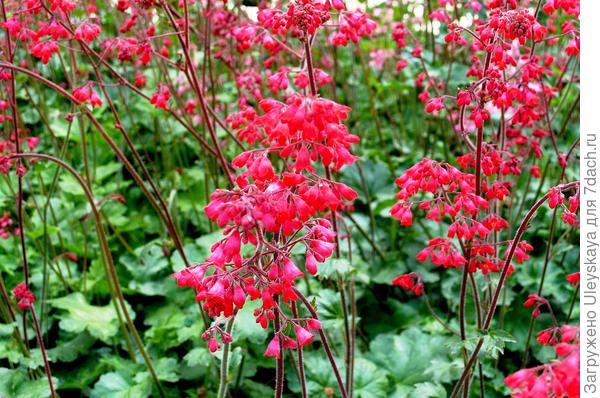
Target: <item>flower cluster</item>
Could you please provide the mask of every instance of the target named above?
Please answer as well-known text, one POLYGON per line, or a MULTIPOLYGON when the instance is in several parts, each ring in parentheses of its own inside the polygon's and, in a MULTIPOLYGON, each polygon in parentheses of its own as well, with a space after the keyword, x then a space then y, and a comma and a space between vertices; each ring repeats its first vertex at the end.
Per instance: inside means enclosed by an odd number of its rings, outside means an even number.
POLYGON ((292 36, 304 40, 307 35, 312 35, 332 17, 331 8, 335 10, 338 17, 337 22, 338 30, 330 35, 329 41, 336 46, 345 46, 350 42, 357 43, 360 37, 368 37, 372 35, 376 27, 376 23, 360 10, 354 11, 348 11, 343 1, 339 0, 330 1, 310 0, 296 0, 289 3, 287 12, 277 9, 260 9, 258 13, 258 21, 260 25, 274 34, 286 35, 289 30, 292 36))
MULTIPOLYGON (((580 358, 579 327, 565 326, 559 328, 560 340, 555 336, 550 337, 558 359, 549 363, 532 368, 522 369, 506 377, 505 383, 513 392, 512 396, 517 398, 534 397, 574 397, 579 396, 580 382, 580 358)), ((544 334, 544 340, 548 337, 544 334)))
POLYGON ((77 87, 73 90, 73 95, 76 99, 82 103, 89 102, 92 107, 100 106, 103 104, 101 99, 93 88, 93 83, 89 83, 84 85, 77 87))
POLYGON ((32 307, 36 300, 35 296, 27 287, 24 283, 19 283, 13 290, 13 294, 17 302, 18 306, 21 310, 25 310, 32 307))
POLYGON ((577 217, 576 212, 578 211, 580 203, 579 196, 579 188, 576 189, 575 195, 570 196, 567 201, 563 192, 556 188, 551 188, 549 193, 549 197, 548 204, 550 208, 554 208, 561 207, 563 211, 561 218, 565 223, 573 225, 577 223, 577 217))
MULTIPOLYGON (((419 209, 425 212, 425 219, 449 223, 446 235, 431 239, 417 257, 420 262, 428 261, 445 268, 460 268, 466 265, 471 273, 480 270, 484 274, 501 271, 504 263, 500 246, 514 247, 514 260, 519 263, 527 260, 533 247, 525 241, 498 240, 499 234, 509 229, 508 221, 502 217, 504 205, 518 176, 526 170, 535 178, 541 178, 540 168, 529 161, 542 158, 546 144, 551 143, 560 166, 565 169, 569 156, 560 152, 556 143, 556 133, 543 115, 549 112, 548 103, 556 95, 557 89, 544 85, 543 78, 556 74, 552 68, 555 60, 551 56, 541 57, 534 52, 535 44, 544 40, 553 29, 551 20, 544 25, 528 8, 519 8, 515 2, 492 2, 488 5, 487 18, 475 21, 472 28, 453 21, 443 7, 453 1, 440 3, 441 8, 432 11, 428 18, 447 24, 448 33, 444 39, 451 51, 460 51, 462 46, 471 53, 472 64, 465 76, 473 81, 450 94, 445 83, 425 69, 415 80, 415 85, 424 89, 419 95, 426 112, 436 115, 445 113, 459 139, 463 139, 469 151, 455 159, 460 168, 425 158, 405 171, 396 181, 399 188, 398 201, 391 209, 391 214, 404 226, 412 226, 414 210, 419 209), (489 125, 493 117, 502 120, 489 140, 485 141, 484 128, 489 125), (468 136, 477 131, 476 143, 468 136)), ((576 225, 579 191, 573 192, 567 201, 560 188, 552 188, 548 201, 551 208, 563 208, 562 221, 576 225)), ((426 68, 420 45, 415 35, 406 28, 405 23, 394 23, 391 34, 400 52, 413 42, 411 53, 426 68)), ((561 8, 570 15, 578 16, 578 2, 546 2, 544 12, 552 13, 561 8)), ((569 21, 562 27, 572 39, 567 45, 566 54, 578 47, 578 34, 569 21)), ((513 265, 508 263, 508 274, 514 270, 513 265)), ((560 64, 564 69, 566 62, 564 58, 560 64)), ((405 67, 407 63, 403 62, 398 69, 405 67)))
MULTIPOLYGON (((317 95, 316 89, 332 81, 328 74, 310 64, 297 72, 284 65, 275 65, 275 71, 268 71, 265 79, 251 67, 238 75, 237 84, 241 93, 238 111, 230 113, 227 120, 241 142, 258 147, 241 152, 230 164, 235 172, 231 188, 214 190, 204 212, 223 230, 223 238, 211 247, 211 253, 204 262, 173 274, 180 286, 193 288, 204 311, 215 320, 202 336, 212 351, 234 338, 221 326, 249 301, 257 300, 261 304, 254 312, 256 322, 266 329, 273 324, 275 334, 265 351, 265 356, 281 357, 283 349, 295 349, 309 344, 321 326, 317 319, 291 314, 283 303, 295 303, 303 295, 297 288, 298 278, 318 273, 318 266, 334 254, 340 238, 336 232, 338 211, 349 209, 357 194, 352 188, 335 180, 332 174, 358 160, 349 150, 360 138, 350 133, 344 123, 352 109, 317 95), (265 80, 271 94, 283 93, 283 99, 264 98, 261 85, 265 80), (290 74, 295 74, 293 85, 310 92, 290 92, 290 74)), ((331 18, 329 2, 302 0, 289 3, 287 11, 261 8, 258 14, 258 25, 246 24, 233 32, 239 52, 245 52, 252 43, 260 43, 274 55, 291 45, 274 37, 289 32, 302 43, 305 51, 311 51, 307 41, 331 18), (258 31, 263 32, 259 39, 255 37, 258 31)), ((374 29, 364 14, 345 11, 345 6, 339 1, 332 5, 339 10, 340 30, 352 40, 374 29)), ((276 62, 272 57, 267 63, 268 68, 276 62)))
POLYGON ((424 285, 421 277, 418 273, 412 272, 412 273, 400 275, 392 280, 392 285, 399 286, 406 290, 413 292, 417 296, 423 295, 424 285))
MULTIPOLYGON (((350 108, 326 99, 294 94, 288 97, 287 104, 271 99, 266 99, 260 102, 260 107, 265 114, 257 117, 255 112, 243 112, 250 117, 244 121, 245 126, 238 131, 239 138, 251 142, 260 140, 262 144, 270 147, 269 152, 278 151, 280 156, 293 162, 291 169, 296 172, 307 171, 314 171, 313 163, 318 162, 336 171, 347 165, 353 164, 356 159, 349 151, 351 145, 359 141, 358 136, 349 133, 346 127, 341 123, 347 118, 350 108)), ((244 154, 234 162, 235 167, 245 162, 250 174, 251 164, 259 158, 265 159, 264 155, 258 151, 249 155, 244 154)))
MULTIPOLYGON (((292 251, 299 245, 303 246, 305 254, 304 270, 312 275, 318 272, 317 264, 331 256, 335 247, 335 233, 329 220, 317 217, 319 213, 329 212, 333 214, 355 198, 357 194, 346 185, 315 174, 313 164, 320 159, 322 164, 336 170, 356 159, 348 152, 350 135, 340 122, 350 110, 331 101, 296 95, 288 106, 270 100, 260 104, 265 114, 256 117, 255 122, 263 131, 264 138, 260 141, 268 148, 246 151, 232 161, 234 168, 245 169, 238 174, 235 190, 215 190, 205 211, 208 217, 224 229, 225 237, 211 248, 212 253, 203 264, 183 270, 175 275, 180 286, 194 287, 204 310, 212 317, 223 316, 230 317, 249 300, 261 300, 262 305, 255 313, 258 322, 265 328, 278 316, 284 324, 293 324, 300 345, 311 341, 302 335, 315 328, 308 321, 286 317, 278 302, 280 296, 284 302, 297 301, 296 280, 304 275, 293 259, 292 251), (276 173, 269 155, 279 155, 286 163, 288 171, 276 173), (253 256, 243 258, 241 252, 242 245, 255 246, 253 256)), ((279 332, 275 337, 285 347, 292 348, 296 347, 287 336, 279 332)), ((208 332, 209 341, 214 346, 214 332, 208 332)), ((275 355, 272 347, 267 349, 267 355, 275 355)))
MULTIPOLYGON (((508 229, 508 222, 498 214, 490 211, 490 200, 504 198, 509 192, 504 184, 487 184, 482 186, 482 195, 475 195, 475 175, 461 171, 445 162, 438 162, 428 159, 423 159, 397 179, 396 183, 401 190, 395 195, 399 200, 390 210, 393 217, 399 220, 402 226, 411 226, 413 221, 413 207, 427 212, 425 218, 439 223, 446 217, 450 222, 446 237, 435 238, 429 241, 427 247, 417 254, 417 259, 422 262, 429 260, 437 266, 460 268, 468 264, 470 272, 481 270, 484 274, 500 271, 502 262, 497 256, 497 247, 485 240, 493 233, 508 229), (477 218, 485 211, 485 217, 477 218)), ((534 248, 522 240, 517 246, 516 261, 521 262, 527 259, 526 253, 534 248)), ((490 173, 499 166, 493 163, 490 167, 490 173)))
MULTIPOLYGON (((563 23, 563 35, 548 39, 556 30, 553 17, 541 23, 537 13, 518 5, 516 1, 488 1, 486 18, 476 19, 471 27, 453 20, 445 8, 451 1, 439 2, 441 7, 430 12, 428 18, 447 25, 446 44, 450 52, 466 52, 470 54, 471 65, 466 74, 469 83, 458 87, 456 92, 450 92, 447 84, 429 71, 418 39, 401 23, 394 24, 391 35, 401 54, 412 40, 411 56, 419 60, 424 70, 415 78, 415 86, 422 90, 417 97, 423 102, 425 112, 433 116, 443 115, 449 121, 455 135, 468 150, 455 160, 459 167, 425 158, 406 170, 396 181, 399 191, 396 196, 398 201, 389 212, 404 226, 412 226, 414 210, 424 211, 426 220, 447 224, 445 235, 432 238, 417 255, 417 260, 445 268, 464 268, 465 272, 502 273, 501 282, 515 270, 511 262, 521 263, 529 259, 533 246, 520 238, 527 226, 523 225, 516 241, 510 236, 503 240, 501 236, 511 230, 504 209, 514 205, 511 195, 518 181, 517 177, 527 172, 534 178, 542 178, 540 167, 534 164, 549 146, 563 172, 562 181, 573 147, 566 153, 560 152, 554 127, 547 117, 552 99, 562 91, 562 77, 571 58, 579 55, 579 36, 572 20, 563 23), (539 56, 535 51, 540 42, 553 46, 562 43, 564 56, 557 59, 550 55, 539 56), (558 78, 558 87, 545 84, 549 77, 558 78)), ((536 318, 546 308, 553 319, 553 326, 538 332, 537 340, 540 344, 554 346, 559 360, 534 368, 522 370, 506 378, 506 383, 516 397, 579 396, 579 347, 578 328, 558 325, 550 304, 545 298, 532 294, 523 305, 533 310, 532 317, 536 318)), ((561 209, 563 222, 576 226, 579 203, 579 187, 567 191, 560 184, 542 198, 553 209, 561 209)), ((391 283, 419 295, 424 288, 420 279, 413 272, 396 277, 391 283)), ((578 16, 578 2, 559 2, 547 1, 542 10, 551 15, 560 8, 571 16, 578 16)), ((578 272, 566 277, 571 284, 579 283, 578 272)), ((396 70, 404 69, 409 64, 401 57, 396 70)), ((463 273, 461 292, 466 292, 467 273, 463 273)), ((479 2, 469 2, 469 6, 481 8, 479 2)))
POLYGON ((534 309, 532 313, 532 318, 536 318, 540 315, 542 306, 546 306, 550 308, 548 301, 545 298, 541 297, 536 294, 530 294, 526 300, 523 305, 525 308, 529 308, 533 307, 534 309))
MULTIPOLYGON (((11 227, 13 223, 13 221, 9 215, 9 214, 5 212, 0 218, 0 238, 4 239, 8 239, 12 234, 11 227)), ((17 232, 19 231, 14 231, 17 232)))
POLYGON ((305 35, 314 35, 317 29, 331 18, 329 11, 330 7, 329 2, 325 2, 308 0, 296 0, 289 3, 287 12, 277 9, 263 9, 259 10, 258 21, 263 27, 270 30, 274 33, 284 35, 289 31, 292 31, 292 35, 304 39, 305 35))

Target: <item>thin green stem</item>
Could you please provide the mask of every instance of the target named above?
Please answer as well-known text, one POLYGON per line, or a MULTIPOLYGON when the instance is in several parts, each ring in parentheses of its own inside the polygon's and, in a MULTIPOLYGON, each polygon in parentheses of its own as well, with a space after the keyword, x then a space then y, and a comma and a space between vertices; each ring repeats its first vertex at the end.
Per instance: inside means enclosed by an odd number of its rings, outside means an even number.
MULTIPOLYGON (((223 343, 223 349, 221 361, 220 373, 219 384, 219 388, 217 398, 225 398, 227 394, 229 378, 229 363, 230 343, 223 343)), ((235 316, 232 316, 226 325, 226 333, 231 334, 235 320, 235 316)))

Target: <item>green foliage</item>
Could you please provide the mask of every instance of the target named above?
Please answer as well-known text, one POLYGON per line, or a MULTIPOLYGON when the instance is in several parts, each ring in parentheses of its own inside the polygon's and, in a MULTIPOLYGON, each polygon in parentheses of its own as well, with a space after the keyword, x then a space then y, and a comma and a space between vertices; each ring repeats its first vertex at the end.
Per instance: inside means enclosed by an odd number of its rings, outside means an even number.
POLYGON ((443 383, 447 383, 458 377, 462 365, 452 359, 448 345, 450 338, 438 335, 429 335, 415 328, 411 328, 400 334, 382 334, 378 336, 371 342, 368 356, 381 368, 387 370, 396 391, 401 391, 405 394, 416 394, 418 384, 427 382, 438 387, 443 383))
MULTIPOLYGON (((14 369, 0 368, 0 395, 13 398, 43 398, 51 396, 47 380, 43 378, 34 381, 28 380, 25 372, 21 369, 14 369)), ((55 384, 58 380, 54 379, 55 384)))
POLYGON ((118 316, 114 306, 111 304, 104 306, 96 306, 88 304, 84 295, 80 293, 73 293, 69 295, 61 298, 51 300, 52 307, 67 311, 58 316, 60 328, 66 332, 79 333, 86 331, 91 335, 106 342, 110 342, 110 339, 116 335, 118 331, 118 316))

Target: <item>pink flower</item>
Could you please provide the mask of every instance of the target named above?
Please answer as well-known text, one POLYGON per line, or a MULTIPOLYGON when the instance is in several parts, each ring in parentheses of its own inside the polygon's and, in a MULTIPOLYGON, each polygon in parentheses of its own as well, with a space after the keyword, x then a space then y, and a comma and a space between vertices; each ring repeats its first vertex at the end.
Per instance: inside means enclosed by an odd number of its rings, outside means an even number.
POLYGON ((473 110, 471 114, 469 115, 469 119, 473 120, 477 128, 482 128, 484 124, 484 122, 488 120, 490 116, 488 111, 484 109, 480 109, 478 108, 474 110, 473 110))
POLYGON ((563 203, 565 199, 564 195, 560 189, 556 187, 552 187, 548 193, 548 203, 550 208, 556 208, 558 205, 563 203))
POLYGON ((401 203, 397 203, 391 208, 390 212, 393 217, 399 220, 402 226, 412 226, 413 217, 412 212, 410 207, 405 204, 401 203))
POLYGON ((283 260, 283 276, 284 280, 289 280, 293 281, 295 279, 304 276, 304 275, 291 260, 287 258, 283 260))
POLYGON ((451 19, 447 12, 444 8, 439 8, 433 11, 432 11, 429 17, 432 20, 436 20, 443 23, 451 21, 451 19))
POLYGON ((80 24, 75 31, 74 36, 75 40, 81 40, 87 43, 89 43, 100 36, 101 32, 101 28, 97 25, 93 23, 87 22, 83 22, 85 23, 80 24))
POLYGON ((444 107, 444 103, 442 98, 436 97, 429 101, 426 106, 425 109, 426 112, 431 113, 439 111, 443 109, 444 107))
POLYGON ((163 84, 159 84, 158 90, 153 94, 149 102, 154 105, 156 108, 168 110, 168 102, 171 95, 167 85, 163 84))
POLYGON ((212 337, 208 342, 207 344, 210 351, 211 352, 216 352, 219 348, 219 344, 216 338, 212 337))
POLYGON ((266 356, 271 357, 280 358, 281 352, 280 345, 280 341, 278 336, 275 336, 270 342, 268 345, 266 350, 263 355, 266 356))
POLYGON ((318 272, 317 263, 316 259, 314 255, 310 253, 309 252, 306 256, 306 260, 305 265, 306 269, 310 274, 314 275, 318 272))
POLYGON ((294 328, 295 333, 298 341, 298 345, 301 347, 310 344, 310 343, 315 336, 307 330, 299 325, 295 325, 294 328))
POLYGON ((13 290, 13 294, 18 301, 18 307, 22 310, 28 309, 35 303, 36 299, 34 295, 27 287, 24 283, 19 283, 13 290))
POLYGON ((580 50, 580 40, 578 39, 574 39, 570 41, 568 45, 565 49, 566 54, 572 56, 576 56, 579 54, 580 50))
POLYGON ((528 369, 522 369, 518 371, 505 378, 505 382, 508 387, 512 389, 516 389, 528 383, 532 378, 536 374, 532 370, 528 369))
POLYGON ((0 26, 5 29, 7 29, 11 36, 17 36, 21 30, 22 26, 21 22, 17 19, 19 18, 13 16, 13 17, 9 18, 4 22, 0 22, 0 26))
POLYGON ((94 107, 102 105, 102 100, 98 95, 93 88, 93 83, 90 82, 78 87, 73 90, 73 95, 76 99, 82 103, 88 102, 94 107))
POLYGON ((58 45, 53 41, 47 41, 43 42, 39 42, 34 45, 31 49, 31 54, 37 58, 41 59, 42 64, 47 64, 54 53, 58 53, 59 49, 58 45))
POLYGON ((404 59, 400 59, 402 60, 398 60, 396 64, 396 71, 399 71, 407 67, 408 66, 408 62, 404 59))

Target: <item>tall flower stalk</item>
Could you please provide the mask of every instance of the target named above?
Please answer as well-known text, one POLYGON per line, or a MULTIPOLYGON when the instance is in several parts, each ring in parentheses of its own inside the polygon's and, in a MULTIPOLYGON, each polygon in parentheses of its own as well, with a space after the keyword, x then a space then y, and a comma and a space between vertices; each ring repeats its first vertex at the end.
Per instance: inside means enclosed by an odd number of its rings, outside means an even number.
MULTIPOLYGON (((265 39, 292 32, 303 47, 303 68, 298 74, 296 84, 307 88, 305 92, 285 92, 283 102, 258 96, 260 112, 250 106, 246 98, 239 99, 240 111, 228 117, 234 128, 238 128, 238 137, 249 144, 261 143, 258 147, 241 153, 233 159, 232 166, 238 171, 233 188, 215 190, 205 211, 208 217, 224 229, 224 238, 211 247, 212 254, 201 264, 175 273, 179 285, 193 287, 204 310, 215 320, 203 334, 212 352, 231 341, 232 336, 221 327, 245 306, 246 300, 259 300, 261 305, 253 314, 264 329, 273 326, 273 337, 267 347, 264 355, 277 358, 275 397, 283 395, 283 361, 285 349, 298 349, 300 358, 302 347, 309 345, 318 332, 337 379, 340 392, 346 398, 348 386, 341 379, 336 363, 312 306, 296 287, 297 280, 306 273, 317 274, 318 265, 334 254, 340 255, 340 239, 336 212, 345 211, 358 194, 351 188, 333 179, 332 173, 354 163, 358 159, 350 153, 350 146, 359 141, 359 136, 349 133, 344 123, 351 109, 319 96, 318 87, 329 82, 324 72, 315 68, 312 46, 318 43, 318 32, 331 17, 331 4, 307 1, 292 1, 285 12, 278 9, 259 9, 258 26, 248 25, 235 33, 240 37, 248 31, 265 28, 265 39), (300 317, 295 304, 299 299, 310 315, 300 317), (296 265, 298 247, 304 250, 302 269, 296 265), (243 256, 241 248, 245 245, 252 247, 252 255, 243 256), (284 305, 289 303, 295 308, 291 313, 284 305)), ((368 34, 374 25, 364 15, 341 11, 338 17, 342 24, 348 18, 360 15, 361 20, 355 22, 356 37, 368 34)), ((278 72, 270 77, 268 82, 273 93, 287 88, 289 68, 281 66, 278 72)), ((300 383, 306 394, 303 363, 300 359, 300 383)), ((340 1, 332 5, 340 11, 346 8, 340 1)))
MULTIPOLYGON (((469 282, 475 304, 476 316, 475 330, 484 335, 490 331, 502 290, 516 267, 512 262, 524 263, 534 247, 522 238, 537 210, 546 202, 553 208, 563 210, 562 219, 566 224, 576 224, 576 215, 579 205, 579 182, 562 182, 543 196, 527 211, 515 234, 511 236, 511 224, 503 216, 510 207, 508 201, 517 189, 518 176, 525 172, 536 178, 541 178, 540 168, 529 161, 541 157, 547 144, 564 171, 574 146, 566 154, 562 153, 549 117, 548 99, 555 93, 544 84, 544 75, 552 75, 547 58, 535 53, 550 28, 540 21, 541 0, 533 12, 516 1, 492 1, 487 4, 486 18, 477 21, 472 29, 452 19, 443 6, 430 12, 430 18, 447 24, 446 45, 454 51, 468 48, 473 62, 466 75, 472 81, 450 94, 446 85, 429 74, 417 39, 400 23, 392 34, 400 49, 407 46, 406 36, 412 38, 415 45, 411 55, 419 58, 424 69, 416 83, 424 88, 419 97, 425 104, 425 111, 434 115, 444 112, 460 137, 464 138, 468 152, 456 158, 457 168, 448 162, 424 159, 404 172, 397 180, 399 201, 390 211, 405 227, 413 224, 413 210, 419 209, 426 212, 425 218, 440 223, 449 222, 445 235, 429 240, 428 246, 417 255, 417 260, 448 268, 462 269, 459 305, 459 335, 464 343, 467 339, 466 301, 469 282), (482 297, 474 275, 478 272, 488 276, 487 293, 482 297), (495 289, 490 275, 499 274, 495 289), (474 146, 468 136, 473 132, 475 136, 474 146), (567 205, 563 190, 571 196, 567 205), (501 252, 502 245, 507 247, 505 254, 501 252)), ((477 363, 485 338, 481 336, 471 351, 463 343, 464 370, 450 397, 469 397, 471 373, 477 363)), ((394 279, 392 283, 420 295, 424 289, 420 276, 414 272, 394 279)), ((569 32, 573 38, 563 50, 568 55, 578 51, 578 36, 574 29, 569 32)), ((561 8, 568 16, 577 16, 579 6, 573 2, 565 2, 561 8)), ((555 384, 547 383, 543 391, 560 395, 555 384)), ((480 394, 485 395, 482 366, 479 362, 480 394)), ((558 384, 572 389, 571 378, 556 380, 558 384)), ((550 15, 557 11, 548 1, 542 9, 550 15)), ((507 384, 514 389, 525 386, 508 380, 507 384)), ((529 383, 518 395, 534 387, 529 383)))

